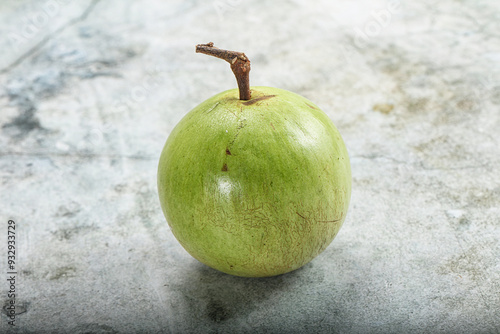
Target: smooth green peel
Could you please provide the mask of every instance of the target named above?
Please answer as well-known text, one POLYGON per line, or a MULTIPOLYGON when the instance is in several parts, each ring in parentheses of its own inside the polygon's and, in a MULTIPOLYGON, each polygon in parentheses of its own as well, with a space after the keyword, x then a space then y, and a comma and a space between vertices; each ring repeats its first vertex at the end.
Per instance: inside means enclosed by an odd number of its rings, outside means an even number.
POLYGON ((292 271, 309 262, 329 245, 338 232, 346 216, 351 194, 351 172, 347 150, 338 131, 328 116, 309 100, 286 90, 267 87, 251 87, 251 100, 239 100, 238 89, 225 91, 203 102, 187 114, 172 131, 161 154, 158 170, 158 189, 162 209, 173 233, 185 249, 195 258, 211 267, 233 275, 253 277, 272 276, 292 271))

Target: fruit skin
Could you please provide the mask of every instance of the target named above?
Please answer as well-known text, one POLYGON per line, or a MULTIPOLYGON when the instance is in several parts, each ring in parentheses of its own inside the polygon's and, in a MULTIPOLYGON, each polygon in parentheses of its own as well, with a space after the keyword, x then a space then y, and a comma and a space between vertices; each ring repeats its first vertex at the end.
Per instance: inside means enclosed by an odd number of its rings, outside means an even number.
POLYGON ((161 154, 158 170, 158 188, 161 207, 173 233, 184 248, 195 258, 211 267, 232 275, 251 277, 261 277, 278 275, 297 269, 310 261, 327 247, 336 235, 345 219, 351 195, 351 173, 348 154, 341 136, 328 116, 310 101, 301 96, 285 90, 267 87, 252 87, 252 100, 238 100, 238 89, 232 89, 216 95, 197 106, 184 117, 171 132, 161 154))

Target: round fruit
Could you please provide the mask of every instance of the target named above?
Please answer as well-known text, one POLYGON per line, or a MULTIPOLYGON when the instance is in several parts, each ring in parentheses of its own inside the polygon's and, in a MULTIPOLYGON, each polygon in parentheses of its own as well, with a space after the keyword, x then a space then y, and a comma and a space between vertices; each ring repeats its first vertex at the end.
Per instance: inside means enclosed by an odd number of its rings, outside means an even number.
POLYGON ((346 216, 351 192, 351 175, 348 154, 341 136, 328 116, 309 100, 286 90, 267 87, 252 87, 248 100, 239 100, 237 88, 223 92, 203 102, 186 115, 172 131, 161 154, 158 171, 158 189, 162 209, 173 233, 184 248, 195 258, 211 267, 233 275, 253 277, 273 276, 297 269, 311 260, 326 248, 337 234, 346 216))

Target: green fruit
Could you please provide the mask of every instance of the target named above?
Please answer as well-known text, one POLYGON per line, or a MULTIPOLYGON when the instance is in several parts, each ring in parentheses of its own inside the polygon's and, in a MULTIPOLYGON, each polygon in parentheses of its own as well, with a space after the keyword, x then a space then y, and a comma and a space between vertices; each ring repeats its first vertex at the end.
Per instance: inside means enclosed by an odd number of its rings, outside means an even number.
POLYGON ((158 189, 162 209, 173 233, 184 248, 195 258, 211 267, 233 275, 252 277, 272 276, 288 272, 303 266, 324 250, 337 234, 346 216, 351 192, 351 174, 348 154, 341 136, 328 116, 309 100, 286 90, 267 87, 252 87, 250 100, 239 100, 237 88, 223 92, 203 102, 187 114, 172 131, 161 154, 158 170, 158 189))

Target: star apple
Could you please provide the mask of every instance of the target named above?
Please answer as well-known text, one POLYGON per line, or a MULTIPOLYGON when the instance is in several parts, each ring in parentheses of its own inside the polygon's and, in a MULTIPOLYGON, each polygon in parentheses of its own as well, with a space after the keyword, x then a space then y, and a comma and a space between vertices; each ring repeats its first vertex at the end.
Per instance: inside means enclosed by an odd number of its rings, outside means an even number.
POLYGON ((267 87, 250 87, 248 83, 249 62, 244 54, 219 49, 210 44, 198 45, 197 51, 228 60, 237 76, 239 89, 229 90, 215 95, 194 108, 178 123, 169 136, 160 157, 158 172, 158 188, 161 207, 175 237, 192 256, 208 266, 233 275, 252 277, 274 276, 294 270, 309 262, 326 248, 336 236, 346 217, 351 193, 351 174, 348 154, 341 136, 331 120, 320 108, 306 98, 282 89, 267 87))

